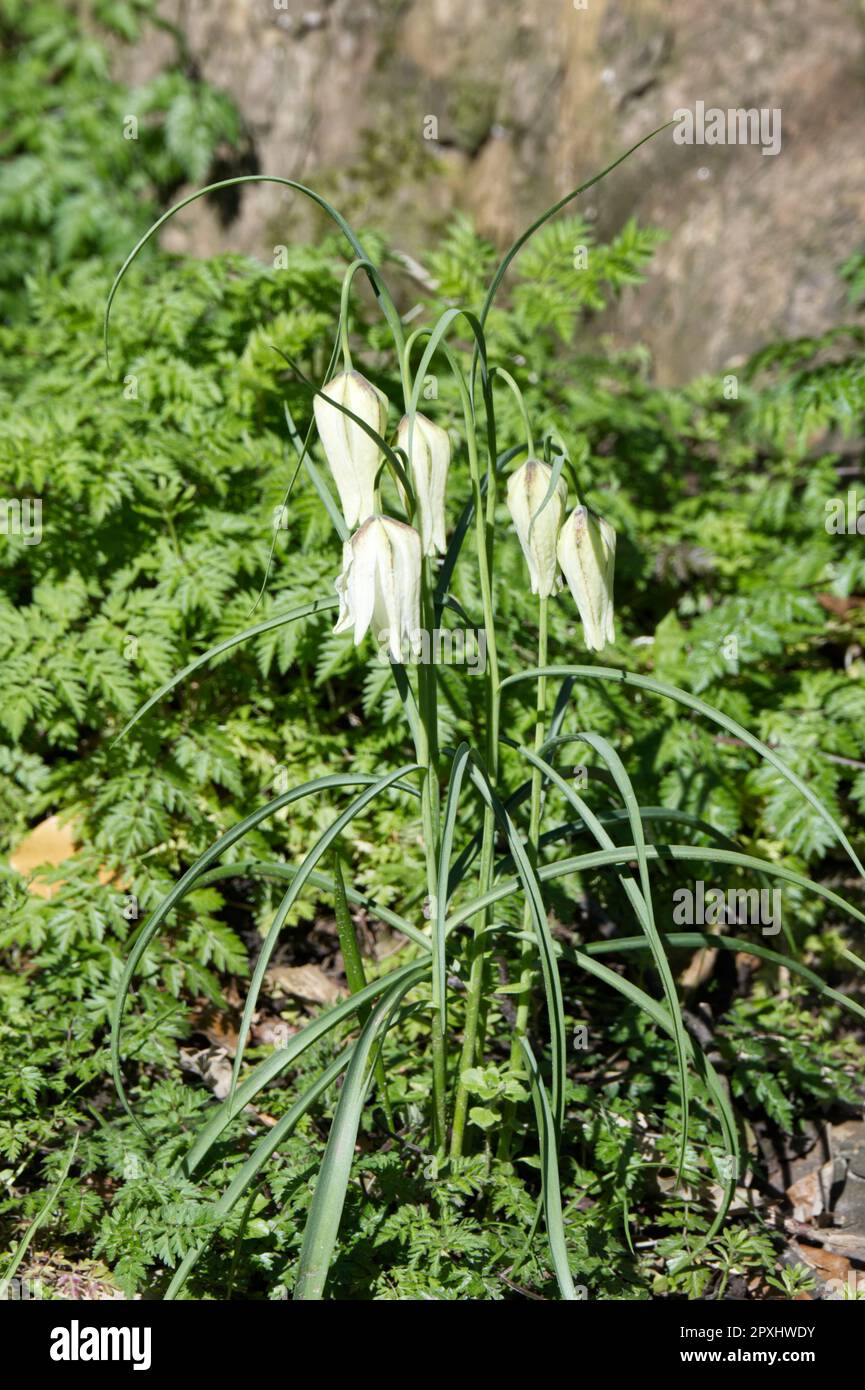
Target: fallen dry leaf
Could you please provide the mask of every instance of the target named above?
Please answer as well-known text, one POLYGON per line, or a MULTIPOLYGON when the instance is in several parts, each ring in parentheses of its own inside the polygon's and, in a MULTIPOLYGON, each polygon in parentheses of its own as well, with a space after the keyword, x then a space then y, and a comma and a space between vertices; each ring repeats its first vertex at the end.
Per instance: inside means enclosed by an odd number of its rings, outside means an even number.
POLYGON ((345 991, 317 965, 309 964, 297 967, 275 966, 268 971, 265 977, 266 984, 271 993, 277 995, 281 993, 295 997, 305 1002, 318 1003, 331 1003, 344 996, 345 991))
POLYGON ((180 1064, 183 1069, 199 1076, 212 1091, 216 1099, 222 1100, 229 1094, 232 1074, 232 1067, 225 1049, 220 1047, 210 1047, 199 1051, 192 1049, 181 1049, 179 1055, 180 1064))
POLYGON ((786 1194, 794 1209, 793 1214, 796 1221, 803 1223, 808 1223, 821 1214, 825 1210, 819 1171, 814 1169, 788 1187, 786 1194))
POLYGON ((847 617, 852 611, 865 606, 865 597, 854 595, 844 597, 826 593, 818 593, 816 596, 818 601, 825 610, 842 619, 847 617))
MULTIPOLYGON (((28 877, 36 868, 46 866, 55 867, 72 858, 77 848, 72 822, 61 823, 59 815, 52 815, 31 830, 9 856, 10 866, 23 876, 28 877)), ((49 898, 55 895, 63 884, 59 882, 47 883, 35 879, 28 886, 30 892, 44 898, 49 898)))
MULTIPOLYGON (((47 867, 54 868, 74 857, 79 847, 73 820, 62 821, 61 815, 53 814, 32 829, 9 855, 9 865, 24 877, 29 877, 36 869, 47 867)), ((46 882, 35 877, 28 885, 29 892, 46 899, 53 897, 63 886, 63 881, 46 882)), ((98 879, 101 884, 111 883, 115 876, 111 870, 103 867, 98 870, 98 879)), ((124 886, 118 879, 116 885, 121 892, 124 886)))
POLYGON ((850 1262, 845 1256, 833 1253, 823 1248, 809 1246, 796 1242, 793 1247, 806 1263, 825 1279, 833 1278, 844 1279, 851 1267, 850 1262))
POLYGON ((687 989, 696 989, 710 979, 713 973, 718 954, 718 949, 704 947, 695 952, 688 964, 679 977, 680 984, 687 989))
POLYGON ((192 1016, 192 1027, 194 1031, 205 1036, 213 1046, 223 1048, 233 1056, 236 1049, 238 1035, 237 1022, 231 1012, 217 1009, 211 1004, 207 1004, 204 1009, 192 1016))

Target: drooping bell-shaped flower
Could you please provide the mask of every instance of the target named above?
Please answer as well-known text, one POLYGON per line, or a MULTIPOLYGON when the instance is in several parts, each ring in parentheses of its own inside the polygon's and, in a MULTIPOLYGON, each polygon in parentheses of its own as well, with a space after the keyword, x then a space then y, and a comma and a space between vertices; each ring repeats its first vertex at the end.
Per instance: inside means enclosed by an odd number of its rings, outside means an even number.
POLYGON ((338 491, 342 510, 347 525, 352 528, 373 514, 375 481, 382 455, 377 443, 356 423, 328 400, 336 401, 364 421, 383 438, 385 433, 389 406, 386 396, 358 372, 351 370, 332 378, 315 399, 314 412, 319 435, 338 491))
POLYGON ((558 542, 558 560, 578 609, 583 628, 586 646, 589 651, 601 650, 606 643, 614 641, 613 597, 616 533, 611 524, 581 505, 574 509, 564 523, 558 542))
POLYGON ((367 519, 343 546, 343 570, 335 583, 341 604, 335 634, 354 629, 354 644, 358 646, 371 626, 380 651, 387 651, 396 663, 411 660, 413 645, 419 641, 420 625, 421 546, 419 533, 407 524, 382 516, 374 516, 367 519))
POLYGON ((398 428, 398 443, 409 458, 417 503, 417 522, 424 556, 444 554, 446 550, 445 519, 445 490, 451 458, 451 443, 447 430, 420 414, 416 414, 409 448, 409 417, 403 417, 398 428))
POLYGON ((529 459, 509 477, 507 502, 529 570, 532 593, 545 598, 558 591, 561 586, 556 553, 556 546, 567 500, 567 486, 560 476, 552 493, 548 497, 552 475, 552 466, 534 459, 529 459))

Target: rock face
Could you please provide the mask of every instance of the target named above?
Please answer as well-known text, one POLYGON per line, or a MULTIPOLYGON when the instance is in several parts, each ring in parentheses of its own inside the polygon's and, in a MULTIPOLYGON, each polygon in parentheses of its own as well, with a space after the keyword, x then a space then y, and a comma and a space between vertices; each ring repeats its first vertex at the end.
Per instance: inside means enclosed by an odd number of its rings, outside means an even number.
MULTIPOLYGON (((720 369, 777 336, 816 333, 846 312, 837 266, 865 241, 865 145, 861 139, 865 87, 865 22, 861 0, 682 0, 244 0, 161 0, 162 14, 185 30, 190 58, 203 77, 231 92, 247 122, 251 168, 312 182, 357 222, 395 232, 400 249, 418 258, 452 209, 469 211, 482 231, 504 242, 552 202, 683 107, 780 109, 781 151, 765 156, 756 144, 678 144, 667 130, 579 201, 605 235, 632 214, 668 232, 646 285, 628 294, 606 325, 619 340, 646 340, 655 355, 658 378, 669 382, 720 369)), ((199 203, 169 232, 174 246, 202 255, 229 248, 271 259, 274 246, 317 228, 316 216, 283 190, 257 187, 244 192, 235 218, 226 226, 199 203)), ((118 76, 141 81, 176 50, 164 32, 149 45, 118 56, 118 76)))

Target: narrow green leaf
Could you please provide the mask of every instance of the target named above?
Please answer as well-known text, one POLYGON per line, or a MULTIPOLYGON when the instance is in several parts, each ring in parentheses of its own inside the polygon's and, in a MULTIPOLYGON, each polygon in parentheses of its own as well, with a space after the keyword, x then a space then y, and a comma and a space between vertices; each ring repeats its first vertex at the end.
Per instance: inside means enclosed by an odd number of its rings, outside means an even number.
MULTIPOLYGON (((671 858, 677 860, 699 860, 730 864, 787 881, 824 899, 865 925, 865 914, 830 889, 780 865, 758 858, 718 848, 697 847, 689 845, 668 844, 661 846, 646 846, 647 858, 671 858)), ((539 868, 538 878, 543 882, 572 873, 627 863, 636 858, 636 848, 633 844, 606 850, 600 850, 543 865, 539 868)), ((446 923, 446 931, 451 931, 491 905, 518 892, 521 880, 512 877, 460 908, 446 923)))
POLYGON ((422 770, 419 764, 408 764, 378 779, 355 799, 327 828, 319 837, 304 858, 280 903, 258 955, 244 1004, 236 1045, 232 1071, 231 1094, 235 1091, 248 1037, 264 978, 283 926, 311 871, 348 824, 378 795, 411 773, 422 770))
POLYGON ((552 1261, 560 1292, 564 1301, 578 1301, 570 1270, 564 1227, 558 1166, 558 1142, 555 1124, 538 1066, 531 1047, 526 1038, 521 1037, 519 1041, 525 1056, 531 1081, 540 1148, 543 1207, 552 1261))
MULTIPOLYGON (((317 204, 338 226, 355 252, 356 257, 368 265, 362 245, 351 227, 338 211, 324 198, 314 190, 298 182, 278 176, 262 174, 249 174, 222 180, 197 190, 172 206, 155 221, 134 246, 115 277, 106 302, 103 333, 106 360, 110 365, 109 344, 109 329, 111 309, 118 290, 126 273, 143 248, 168 220, 196 200, 219 190, 249 183, 274 183, 301 193, 317 204)), ((394 335, 394 340, 401 350, 404 338, 401 320, 379 271, 367 271, 367 278, 394 335)))
POLYGON ((439 889, 437 897, 432 937, 433 955, 433 1003, 438 1009, 441 1032, 445 1032, 447 1001, 446 993, 447 981, 444 923, 448 904, 448 874, 460 794, 465 771, 471 757, 471 751, 468 743, 462 743, 457 750, 453 760, 448 788, 440 849, 438 879, 439 889))
POLYGON ((53 1210, 62 1187, 68 1175, 77 1150, 80 1135, 76 1133, 63 1166, 60 1176, 49 1192, 45 1201, 16 1248, 6 1268, 1 1282, 5 1285, 14 1277, 28 1248, 37 1232, 47 1219, 53 1210))
MULTIPOLYGON (((225 1218, 254 1181, 266 1163, 283 1143, 290 1137, 299 1121, 348 1065, 352 1049, 350 1045, 339 1054, 295 1103, 267 1133, 245 1161, 221 1196, 211 1205, 215 1218, 225 1218)), ((192 1270, 209 1243, 204 1242, 186 1255, 176 1271, 164 1296, 165 1301, 176 1300, 192 1270)))
MULTIPOLYGON (((655 966, 658 971, 673 1023, 683 1114, 683 1128, 680 1152, 679 1177, 684 1165, 688 1131, 689 1100, 684 1027, 675 984, 663 944, 655 923, 646 845, 640 808, 630 779, 616 751, 605 737, 589 732, 582 732, 575 735, 557 736, 554 743, 577 741, 586 743, 603 757, 624 801, 636 850, 642 890, 638 898, 631 875, 619 876, 650 944, 655 966)), ((577 797, 568 783, 538 757, 537 762, 582 815, 587 808, 586 803, 577 797)), ((596 839, 606 848, 613 848, 612 838, 595 822, 596 839)), ((548 740, 541 752, 550 746, 548 740)), ((536 763, 533 755, 528 761, 536 763)))
MULTIPOLYGON (((551 1035, 552 1087, 552 1112, 557 1133, 561 1132, 564 1107, 566 1048, 563 996, 555 949, 538 880, 525 848, 511 819, 491 785, 485 769, 476 754, 472 754, 472 780, 491 809, 510 846, 523 891, 530 906, 538 949, 551 1035)), ((458 920, 464 920, 465 913, 458 920)))
POLYGON ((600 172, 563 197, 551 206, 520 235, 507 251, 498 266, 486 295, 480 315, 481 325, 485 323, 499 287, 509 267, 524 246, 539 229, 572 201, 604 178, 646 143, 671 125, 673 121, 668 121, 643 137, 600 172))
POLYGON ((351 996, 318 1015, 267 1057, 238 1085, 233 1100, 227 1098, 221 1102, 213 1115, 202 1127, 185 1160, 185 1171, 191 1175, 204 1161, 214 1144, 230 1123, 266 1087, 292 1065, 308 1048, 357 1014, 363 1008, 395 985, 405 983, 408 990, 429 972, 429 961, 407 964, 372 982, 356 995, 351 996))
POLYGON ((298 1301, 314 1301, 322 1298, 342 1215, 361 1115, 370 1081, 369 1059, 379 1034, 386 1032, 411 984, 401 981, 391 988, 367 1020, 353 1049, 351 1059, 334 1117, 305 1229, 294 1296, 298 1301))
MULTIPOLYGON (((359 993, 366 985, 367 981, 354 923, 349 912, 347 894, 343 876, 338 844, 334 843, 331 853, 334 885, 334 912, 346 976, 350 993, 359 993)), ((380 1057, 376 1060, 376 1080, 389 1129, 392 1133, 395 1129, 393 1112, 391 1108, 383 1063, 380 1057)), ((369 1008, 365 1006, 357 1015, 362 1026, 369 1015, 369 1008)))
POLYGON ((320 597, 285 613, 278 614, 256 625, 233 635, 210 649, 195 659, 161 686, 130 718, 112 743, 112 747, 122 739, 128 732, 146 713, 192 673, 225 652, 251 638, 299 619, 338 607, 339 598, 335 595, 320 597))
MULTIPOLYGON (((818 974, 793 957, 773 950, 760 943, 738 937, 706 932, 691 931, 687 932, 666 932, 664 940, 671 947, 689 949, 709 948, 745 952, 796 974, 822 995, 849 1012, 865 1020, 865 1008, 854 999, 833 988, 818 974)), ((644 937, 624 937, 586 944, 582 949, 592 956, 645 949, 648 944, 644 937)))
MULTIPOLYGON (((196 887, 203 887, 212 882, 229 877, 255 876, 293 879, 299 871, 299 866, 275 861, 243 861, 219 866, 206 872, 196 880, 196 887)), ((369 914, 403 934, 426 950, 430 950, 430 938, 428 934, 420 930, 405 918, 349 885, 345 885, 345 892, 349 901, 364 908, 369 914)), ((307 884, 323 889, 332 897, 336 892, 336 880, 332 877, 316 871, 308 875, 307 884)), ((412 789, 414 794, 418 795, 417 789, 412 789)))
POLYGON ((524 681, 534 681, 542 674, 557 677, 580 677, 614 681, 646 690, 677 702, 706 717, 749 746, 774 767, 793 786, 797 789, 828 824, 860 874, 865 878, 865 866, 859 858, 842 828, 822 801, 793 770, 768 747, 737 722, 690 693, 643 676, 615 668, 584 666, 548 666, 542 669, 528 670, 506 678, 501 684, 501 690, 524 681))
MULTIPOLYGON (((325 789, 361 785, 366 786, 375 785, 380 780, 369 774, 333 774, 311 780, 282 794, 246 817, 216 841, 184 874, 168 893, 143 925, 132 946, 117 987, 111 1021, 110 1051, 112 1074, 121 1102, 128 1113, 132 1114, 126 1094, 120 1069, 120 1031, 125 1004, 134 974, 147 948, 169 913, 192 887, 203 872, 250 830, 282 808, 304 797, 325 789)), ((414 790, 403 784, 400 790, 414 790)))
MULTIPOLYGON (((692 1257, 710 1241, 721 1227, 733 1197, 741 1160, 741 1154, 735 1118, 727 1093, 713 1066, 700 1049, 695 1047, 690 1037, 686 1033, 686 1049, 689 1060, 706 1086, 718 1110, 729 1169, 723 1184, 723 1201, 706 1236, 692 1252, 692 1257)), ((672 1037, 674 1032, 673 1020, 661 1004, 629 981, 581 950, 564 948, 563 956, 608 985, 640 1008, 672 1037)))

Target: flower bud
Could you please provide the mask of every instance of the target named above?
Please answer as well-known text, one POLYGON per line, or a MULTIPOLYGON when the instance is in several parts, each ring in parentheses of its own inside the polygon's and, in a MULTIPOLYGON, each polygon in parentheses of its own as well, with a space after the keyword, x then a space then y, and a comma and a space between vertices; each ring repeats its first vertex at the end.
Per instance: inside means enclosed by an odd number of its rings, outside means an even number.
POLYGON ((382 456, 380 448, 355 422, 334 406, 328 404, 328 400, 334 400, 362 419, 381 436, 385 434, 389 404, 386 397, 357 371, 349 371, 334 377, 315 398, 314 413, 319 434, 339 495, 341 507, 347 526, 353 527, 373 514, 375 482, 382 456))
POLYGON ((343 546, 343 569, 335 584, 341 605, 334 633, 354 630, 354 645, 359 645, 371 625, 380 650, 387 650, 394 661, 401 663, 411 659, 412 647, 420 630, 421 547, 419 534, 413 527, 387 517, 373 516, 366 520, 343 546))
POLYGON ((508 484, 507 502, 529 570, 532 593, 545 598, 558 591, 561 585, 556 555, 556 544, 567 500, 567 487, 561 476, 551 496, 547 499, 553 470, 545 463, 529 458, 511 477, 508 484))
POLYGON ((557 548, 558 560, 577 606, 583 627, 586 647, 591 651, 600 650, 615 638, 613 616, 613 581, 615 558, 616 534, 609 522, 591 512, 585 506, 577 506, 562 526, 557 548))
POLYGON ((416 414, 409 451, 409 418, 404 416, 398 428, 398 443, 410 459, 411 473, 417 504, 417 522, 421 537, 422 551, 425 556, 446 553, 445 520, 445 489, 451 458, 451 443, 447 431, 421 414, 416 414))

